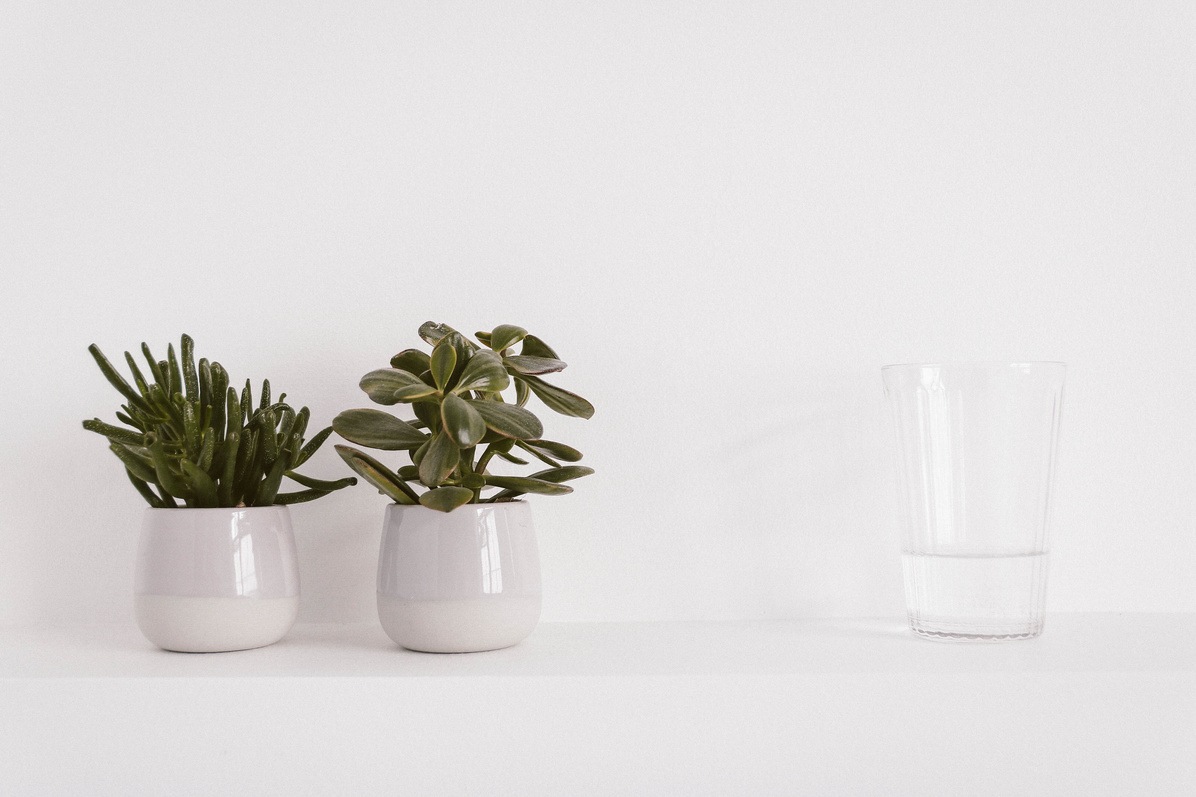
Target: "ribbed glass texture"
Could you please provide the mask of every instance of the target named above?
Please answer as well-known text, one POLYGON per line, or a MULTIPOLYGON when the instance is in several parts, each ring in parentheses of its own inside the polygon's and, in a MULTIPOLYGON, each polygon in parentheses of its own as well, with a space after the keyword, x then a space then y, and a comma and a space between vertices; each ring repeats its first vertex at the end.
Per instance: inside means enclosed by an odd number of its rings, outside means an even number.
POLYGON ((1042 631, 1047 576, 1048 538, 1065 365, 1052 362, 923 364, 885 366, 882 375, 895 432, 907 608, 912 630, 933 638, 998 640, 1035 637, 1042 631))

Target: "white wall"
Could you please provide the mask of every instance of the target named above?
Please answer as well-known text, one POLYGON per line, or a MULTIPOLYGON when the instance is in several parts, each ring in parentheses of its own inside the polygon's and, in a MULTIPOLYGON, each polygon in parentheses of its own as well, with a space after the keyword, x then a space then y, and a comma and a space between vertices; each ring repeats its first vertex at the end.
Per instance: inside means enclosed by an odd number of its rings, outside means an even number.
MULTIPOLYGON (((414 341, 417 324, 430 318, 473 330, 513 321, 547 338, 572 365, 559 382, 592 399, 599 411, 589 423, 546 415, 550 435, 580 447, 597 471, 570 498, 536 500, 549 620, 768 617, 900 613, 902 606, 895 509, 878 370, 887 361, 1047 358, 1070 362, 1049 606, 1055 610, 1196 610, 1195 365, 1196 7, 1189 3, 913 3, 231 4, 221 7, 29 3, 0 9, 0 311, 3 315, 0 474, 0 621, 126 620, 141 502, 104 446, 78 423, 118 405, 85 350, 94 341, 113 356, 146 340, 159 350, 185 330, 238 378, 267 376, 326 424, 339 409, 368 405, 356 379, 414 341)), ((373 572, 383 499, 363 486, 296 509, 308 621, 366 620, 373 616, 373 572)), ((317 476, 344 471, 329 447, 312 464, 317 476)))

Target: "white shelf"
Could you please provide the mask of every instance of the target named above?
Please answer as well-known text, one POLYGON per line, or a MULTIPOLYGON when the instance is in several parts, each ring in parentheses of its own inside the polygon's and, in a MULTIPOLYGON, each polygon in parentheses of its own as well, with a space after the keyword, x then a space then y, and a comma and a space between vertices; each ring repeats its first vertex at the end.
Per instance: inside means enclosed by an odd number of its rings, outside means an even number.
POLYGON ((992 645, 937 643, 914 638, 899 620, 844 620, 736 623, 542 624, 527 642, 506 651, 452 656, 417 654, 395 648, 376 625, 298 625, 283 643, 255 651, 201 655, 158 652, 131 626, 0 629, 0 780, 12 794, 364 794, 761 794, 1196 794, 1196 615, 1133 615, 1053 615, 1041 639, 992 645))

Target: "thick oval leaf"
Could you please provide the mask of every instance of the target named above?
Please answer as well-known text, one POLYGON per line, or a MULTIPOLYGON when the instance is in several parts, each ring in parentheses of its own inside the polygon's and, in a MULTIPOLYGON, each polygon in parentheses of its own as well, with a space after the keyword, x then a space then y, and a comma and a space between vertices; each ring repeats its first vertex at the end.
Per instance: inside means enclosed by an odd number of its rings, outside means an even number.
POLYGON ((453 391, 458 393, 469 390, 496 392, 509 388, 510 379, 502 360, 498 355, 490 351, 480 350, 469 359, 453 391))
POLYGON ((432 432, 438 431, 440 427, 440 414, 438 401, 417 401, 411 405, 414 412, 420 422, 424 424, 425 428, 432 432))
POLYGON ((398 477, 381 463, 363 452, 348 446, 336 445, 335 450, 349 466, 381 492, 400 504, 411 505, 418 503, 418 495, 398 477))
POLYGON ((417 468, 417 474, 416 478, 418 478, 418 468, 421 463, 424 456, 431 445, 433 437, 430 437, 423 445, 416 449, 410 454, 413 465, 417 468))
POLYGON ((521 374, 544 374, 562 371, 568 365, 563 361, 552 358, 517 355, 503 358, 503 363, 508 367, 521 374))
POLYGON ((420 497, 420 503, 427 508, 443 512, 450 512, 454 509, 470 502, 474 497, 473 491, 465 488, 452 486, 447 486, 429 490, 420 497))
POLYGON ((418 377, 409 372, 392 368, 385 368, 372 371, 363 376, 359 384, 361 388, 374 402, 386 405, 392 405, 400 401, 395 396, 395 392, 402 388, 425 384, 418 377))
POLYGON ((390 363, 392 367, 407 371, 413 374, 420 374, 430 368, 430 358, 428 354, 418 349, 407 349, 391 358, 390 363))
POLYGON ((482 416, 465 400, 452 393, 445 395, 441 407, 443 427, 459 448, 469 448, 477 444, 485 434, 487 428, 482 416))
POLYGON ((590 402, 578 395, 571 392, 547 383, 535 376, 525 375, 517 378, 527 382, 528 386, 543 403, 551 409, 561 414, 588 419, 594 415, 594 407, 590 402))
POLYGON ((543 341, 534 335, 528 335, 524 338, 521 350, 521 354, 525 356, 532 356, 559 359, 555 351, 543 341))
POLYGON ((485 476, 487 485, 525 493, 530 493, 550 495, 561 495, 573 492, 571 487, 539 479, 522 477, 492 476, 485 476))
POLYGON ((455 469, 460 459, 460 449, 450 436, 443 429, 432 439, 419 464, 420 482, 429 487, 436 487, 442 484, 455 469))
POLYGON ((417 448, 424 443, 428 436, 409 424, 385 412, 372 409, 354 409, 341 412, 333 421, 333 427, 336 432, 349 441, 372 448, 384 450, 408 450, 417 448))
POLYGON ((500 325, 491 332, 491 339, 487 343, 494 351, 501 351, 514 345, 525 338, 528 334, 526 330, 520 327, 512 325, 500 325))
POLYGON ((515 456, 509 453, 510 452, 497 451, 495 455, 506 461, 519 465, 527 465, 528 461, 515 456))
POLYGON ((593 474, 594 469, 584 466, 563 466, 565 467, 552 468, 531 474, 529 478, 538 479, 554 483, 560 483, 593 474))
POLYGON ((517 445, 525 451, 531 454, 536 458, 553 468, 561 467, 561 463, 557 461, 547 454, 537 449, 530 446, 523 441, 517 441, 517 445))
POLYGON ((422 383, 420 384, 415 384, 395 390, 393 396, 397 402, 410 402, 436 394, 437 390, 434 386, 422 383))
POLYGON ((525 445, 537 450, 553 458, 568 462, 575 462, 580 460, 583 456, 580 451, 564 444, 547 440, 534 439, 524 441, 525 445))
POLYGON ((436 385, 440 390, 444 390, 448 387, 457 362, 457 352, 450 340, 446 339, 436 345, 431 356, 431 372, 436 385))
POLYGON ((491 333, 479 331, 475 333, 475 337, 486 346, 490 346, 492 339, 491 333))
POLYGON ((468 402, 484 420, 487 427, 505 437, 523 440, 528 439, 537 439, 543 432, 543 425, 532 412, 516 406, 495 401, 473 400, 468 402))
POLYGON ((420 326, 418 333, 423 340, 434 346, 440 342, 445 337, 455 331, 451 327, 431 321, 427 321, 420 326))
POLYGON ((470 472, 465 475, 462 480, 462 486, 472 490, 478 490, 483 489, 486 485, 485 479, 481 474, 470 472))

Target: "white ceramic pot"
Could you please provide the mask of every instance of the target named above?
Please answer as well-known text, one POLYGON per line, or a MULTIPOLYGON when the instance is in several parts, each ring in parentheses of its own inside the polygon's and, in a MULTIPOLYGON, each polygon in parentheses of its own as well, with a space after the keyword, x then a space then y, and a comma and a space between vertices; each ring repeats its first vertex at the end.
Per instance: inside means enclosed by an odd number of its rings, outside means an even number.
POLYGON ((456 653, 497 649, 517 644, 531 633, 538 621, 541 607, 540 564, 530 508, 524 501, 494 504, 467 504, 447 514, 420 506, 389 505, 385 518, 378 571, 377 594, 379 618, 389 637, 404 648, 427 652, 456 653))
POLYGON ((255 648, 275 643, 287 633, 296 619, 299 603, 299 576, 295 544, 287 506, 268 507, 151 509, 145 511, 137 558, 135 581, 135 613, 140 630, 153 643, 167 650, 186 652, 215 652, 255 648))

